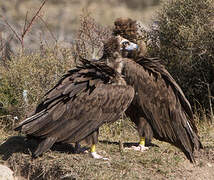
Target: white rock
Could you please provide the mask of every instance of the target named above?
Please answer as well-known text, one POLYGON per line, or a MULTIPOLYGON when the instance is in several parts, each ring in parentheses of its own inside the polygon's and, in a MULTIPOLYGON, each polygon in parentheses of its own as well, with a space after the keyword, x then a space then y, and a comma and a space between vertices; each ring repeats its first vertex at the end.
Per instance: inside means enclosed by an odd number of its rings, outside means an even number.
POLYGON ((212 167, 212 164, 208 163, 207 164, 208 167, 212 167))
POLYGON ((2 165, 0 165, 0 180, 15 180, 13 175, 13 171, 7 167, 2 165))

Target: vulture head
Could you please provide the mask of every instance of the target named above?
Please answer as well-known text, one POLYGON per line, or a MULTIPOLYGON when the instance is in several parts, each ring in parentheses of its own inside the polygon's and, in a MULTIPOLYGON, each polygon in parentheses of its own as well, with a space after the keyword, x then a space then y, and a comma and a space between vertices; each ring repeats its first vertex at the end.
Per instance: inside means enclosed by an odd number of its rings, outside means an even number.
POLYGON ((119 35, 125 38, 130 40, 131 41, 136 41, 138 38, 137 28, 136 21, 129 18, 119 18, 115 20, 114 24, 113 35, 119 35))
POLYGON ((145 29, 143 25, 140 21, 133 20, 130 18, 119 18, 115 20, 114 24, 113 33, 111 33, 115 36, 117 36, 119 35, 131 42, 135 43, 139 46, 138 51, 134 54, 132 56, 134 59, 139 57, 140 56, 145 56, 147 52, 147 50, 145 40, 145 29))
MULTIPOLYGON (((117 36, 112 36, 109 40, 108 39, 104 45, 103 56, 101 59, 103 62, 104 60, 106 64, 115 70, 120 74, 122 74, 123 69, 124 65, 124 58, 132 57, 133 56, 132 53, 134 53, 137 51, 138 47, 138 45, 126 39, 119 35, 117 36)), ((121 81, 124 85, 125 84, 123 78, 121 78, 116 81, 119 85, 121 81)), ((117 76, 120 77, 122 76, 117 76)))
POLYGON ((132 57, 132 53, 137 51, 138 50, 138 46, 137 44, 130 41, 126 39, 119 35, 118 35, 110 38, 104 45, 103 59, 115 59, 115 56, 118 56, 118 54, 121 54, 122 57, 132 57), (114 53, 117 52, 116 54, 114 53))

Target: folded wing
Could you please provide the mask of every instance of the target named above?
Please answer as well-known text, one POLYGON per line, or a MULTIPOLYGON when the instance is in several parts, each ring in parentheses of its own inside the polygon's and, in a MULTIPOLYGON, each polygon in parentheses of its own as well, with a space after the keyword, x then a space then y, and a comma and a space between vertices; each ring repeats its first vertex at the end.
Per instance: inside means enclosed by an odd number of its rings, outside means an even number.
POLYGON ((74 142, 78 142, 84 139, 99 128, 103 124, 107 122, 112 122, 116 121, 132 101, 135 92, 131 86, 124 85, 120 85, 113 80, 119 75, 114 70, 103 63, 93 63, 86 60, 82 60, 84 65, 70 71, 59 81, 57 85, 46 94, 44 101, 41 102, 36 109, 35 113, 30 117, 20 123, 15 130, 20 130, 27 134, 44 139, 35 152, 36 156, 47 150, 56 142, 65 142, 69 143, 74 142))

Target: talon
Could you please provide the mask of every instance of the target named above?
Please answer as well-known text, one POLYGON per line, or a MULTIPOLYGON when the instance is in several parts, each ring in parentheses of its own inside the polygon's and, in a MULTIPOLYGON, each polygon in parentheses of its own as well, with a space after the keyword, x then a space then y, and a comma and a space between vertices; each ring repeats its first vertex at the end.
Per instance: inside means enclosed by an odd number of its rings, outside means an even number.
POLYGON ((149 148, 144 146, 144 145, 139 144, 140 150, 141 151, 143 152, 144 151, 148 150, 149 148))
POLYGON ((88 153, 90 152, 87 150, 86 149, 83 153, 87 154, 88 153))
POLYGON ((126 148, 124 149, 132 150, 139 151, 143 152, 149 149, 149 148, 139 144, 138 146, 131 146, 130 148, 126 148))

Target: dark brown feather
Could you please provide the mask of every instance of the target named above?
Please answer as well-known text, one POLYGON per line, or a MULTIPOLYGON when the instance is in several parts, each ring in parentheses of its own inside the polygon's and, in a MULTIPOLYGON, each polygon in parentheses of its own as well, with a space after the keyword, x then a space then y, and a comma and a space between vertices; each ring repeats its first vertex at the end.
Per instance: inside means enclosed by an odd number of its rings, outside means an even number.
POLYGON ((193 115, 191 107, 182 90, 158 59, 154 58, 144 58, 147 50, 144 40, 143 28, 142 24, 138 21, 133 20, 129 18, 117 18, 114 23, 113 35, 119 35, 138 45, 138 50, 128 54, 131 59, 127 59, 124 69, 125 80, 126 80, 128 84, 133 86, 136 92, 136 94, 132 103, 127 110, 126 113, 137 126, 139 134, 146 137, 147 142, 151 140, 153 136, 160 140, 168 142, 180 148, 185 154, 190 161, 194 161, 193 152, 195 150, 199 150, 202 146, 197 133, 197 128, 193 119, 193 115))
POLYGON ((127 114, 135 123, 144 135, 148 135, 150 138, 153 134, 156 139, 168 142, 180 148, 191 162, 194 162, 194 158, 193 153, 195 149, 198 150, 202 147, 201 143, 197 134, 197 129, 194 123, 191 107, 188 101, 184 95, 182 91, 178 85, 175 81, 160 62, 155 59, 141 58, 136 62, 130 59, 126 59, 124 68, 124 72, 126 82, 134 87, 136 94, 132 103, 127 110, 127 114), (149 125, 145 130, 150 131, 146 133, 143 129, 146 124, 142 122, 146 120, 149 125), (189 117, 188 119, 187 114, 189 117))
POLYGON ((85 139, 89 142, 97 143, 98 130, 101 125, 107 122, 112 122, 119 119, 120 115, 125 111, 132 100, 134 96, 134 91, 132 87, 125 84, 117 82, 121 75, 113 69, 102 62, 91 62, 82 58, 82 64, 75 69, 70 71, 58 82, 56 86, 46 93, 44 99, 37 107, 33 115, 20 123, 15 130, 20 130, 27 134, 44 139, 43 140, 33 155, 38 156, 48 149, 56 142, 75 143, 85 139))

